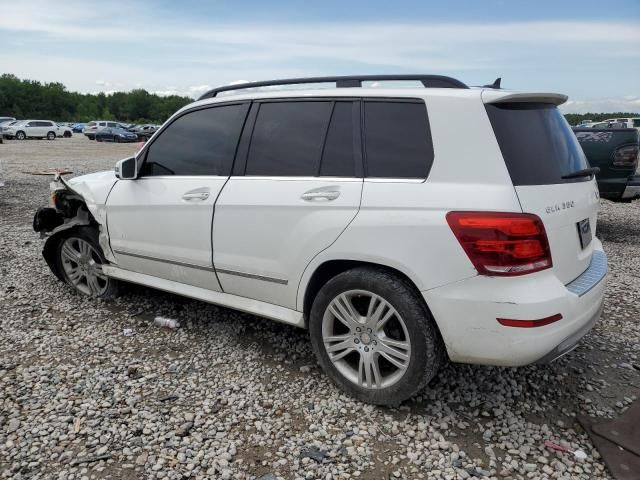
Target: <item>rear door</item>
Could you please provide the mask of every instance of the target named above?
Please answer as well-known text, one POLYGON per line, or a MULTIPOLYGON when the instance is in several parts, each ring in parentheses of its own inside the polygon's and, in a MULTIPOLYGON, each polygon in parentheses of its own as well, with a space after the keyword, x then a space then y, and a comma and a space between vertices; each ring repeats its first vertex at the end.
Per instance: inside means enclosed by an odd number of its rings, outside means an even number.
POLYGON ((233 175, 226 184, 216 204, 213 234, 214 265, 224 292, 296 309, 297 288, 303 272, 314 256, 333 243, 357 214, 363 186, 358 102, 347 99, 326 99, 306 100, 297 99, 289 101, 263 101, 254 103, 237 157, 233 175))
POLYGON ((40 128, 38 125, 39 122, 35 121, 30 121, 25 124, 23 128, 27 137, 36 137, 40 136, 40 128))
POLYGON ((565 284, 571 282, 589 267, 593 250, 599 199, 598 191, 594 176, 582 176, 571 178, 565 176, 590 167, 573 132, 555 104, 523 101, 490 103, 486 104, 486 109, 522 208, 523 212, 537 214, 544 223, 551 249, 554 273, 565 284))
POLYGON ((114 186, 107 200, 107 221, 111 246, 120 267, 125 269, 216 291, 221 290, 213 268, 211 237, 214 204, 231 171, 234 156, 249 104, 236 102, 187 111, 172 120, 156 138, 148 144, 138 158, 142 163, 137 180, 119 180, 114 186))

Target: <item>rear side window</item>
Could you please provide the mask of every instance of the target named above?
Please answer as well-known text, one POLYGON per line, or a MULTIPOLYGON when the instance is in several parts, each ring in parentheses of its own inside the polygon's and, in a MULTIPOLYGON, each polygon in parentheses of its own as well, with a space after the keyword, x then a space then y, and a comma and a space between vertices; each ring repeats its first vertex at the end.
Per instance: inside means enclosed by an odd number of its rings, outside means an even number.
POLYGON ((246 175, 273 176, 315 176, 318 170, 320 158, 333 103, 328 101, 317 101, 299 102, 278 102, 261 104, 256 119, 247 158, 246 175))
POLYGON ((570 179, 561 179, 562 176, 590 167, 575 135, 561 113, 554 105, 539 103, 507 103, 503 104, 487 104, 486 109, 514 186, 555 184, 580 181, 588 181, 590 177, 581 177, 570 179))
POLYGON ((355 148, 353 108, 353 102, 335 102, 331 120, 327 134, 322 157, 320 172, 320 176, 355 177, 355 148))
POLYGON ((425 104, 421 102, 366 101, 364 112, 364 138, 366 157, 366 177, 409 178, 426 178, 432 165, 434 156, 432 142, 425 104))
POLYGON ((169 125, 149 147, 146 158, 140 173, 144 176, 167 175, 198 175, 229 176, 236 148, 249 104, 220 106, 194 111, 184 114, 169 125))
POLYGON ((640 119, 633 119, 633 127, 637 128, 640 127, 640 119))

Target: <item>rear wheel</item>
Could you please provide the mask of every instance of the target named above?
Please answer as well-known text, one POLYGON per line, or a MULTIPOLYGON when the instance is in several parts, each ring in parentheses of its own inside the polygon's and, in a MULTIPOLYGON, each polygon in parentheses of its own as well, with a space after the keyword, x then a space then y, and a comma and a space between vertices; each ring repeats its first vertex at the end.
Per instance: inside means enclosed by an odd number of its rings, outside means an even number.
POLYGON ((51 141, 56 139, 56 135, 55 132, 48 132, 46 136, 47 140, 49 140, 51 141))
POLYGON ((113 139, 114 143, 120 143, 120 138, 118 136, 114 136, 113 139))
POLYGON ((86 227, 79 227, 71 230, 59 240, 57 248, 57 260, 59 270, 63 275, 67 283, 77 291, 85 295, 105 299, 114 298, 117 294, 119 282, 106 276, 102 269, 102 265, 107 263, 98 242, 98 234, 94 228, 86 227))
POLYGON ((68 131, 65 131, 63 135, 66 138, 70 138, 72 135, 72 133, 68 131))
POLYGON ((26 134, 24 132, 20 131, 19 130, 16 134, 15 138, 18 140, 25 140, 26 138, 26 134))
POLYGON ((331 379, 343 390, 362 401, 375 404, 396 405, 415 394, 433 378, 442 364, 443 356, 442 343, 430 313, 413 287, 405 280, 386 271, 372 268, 357 268, 338 275, 325 284, 316 297, 311 310, 309 327, 313 349, 320 364, 331 379))
POLYGON ((102 138, 101 137, 97 137, 96 135, 95 140, 98 142, 102 142, 102 138))

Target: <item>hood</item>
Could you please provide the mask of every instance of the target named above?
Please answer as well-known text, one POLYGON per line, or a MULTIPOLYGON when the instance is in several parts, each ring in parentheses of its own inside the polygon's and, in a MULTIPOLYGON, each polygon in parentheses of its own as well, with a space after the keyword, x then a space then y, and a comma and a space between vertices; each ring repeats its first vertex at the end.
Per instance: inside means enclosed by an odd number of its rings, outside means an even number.
POLYGON ((89 209, 98 222, 102 223, 105 202, 111 189, 117 180, 114 170, 103 171, 75 177, 65 181, 76 193, 83 197, 89 209))

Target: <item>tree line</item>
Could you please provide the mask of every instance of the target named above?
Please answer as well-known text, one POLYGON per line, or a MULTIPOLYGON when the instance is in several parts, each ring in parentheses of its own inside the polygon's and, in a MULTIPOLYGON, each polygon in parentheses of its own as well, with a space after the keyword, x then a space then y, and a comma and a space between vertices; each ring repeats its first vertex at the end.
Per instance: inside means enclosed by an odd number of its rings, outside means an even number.
MULTIPOLYGON (((11 74, 2 74, 0 78, 0 116, 9 116, 21 119, 48 119, 61 122, 101 120, 115 120, 134 123, 162 123, 178 109, 194 100, 190 97, 182 96, 161 96, 150 93, 143 89, 138 89, 127 92, 88 94, 67 91, 64 85, 56 82, 44 83, 37 81, 20 79, 11 74)), ((565 117, 570 125, 576 125, 585 120, 601 121, 610 118, 619 118, 639 116, 638 114, 617 112, 606 113, 566 114, 565 117)))
POLYGON ((11 74, 2 74, 0 78, 0 116, 8 116, 20 119, 47 119, 60 122, 87 122, 93 120, 115 120, 134 123, 161 123, 181 107, 193 101, 192 98, 174 95, 170 96, 161 96, 150 93, 143 89, 138 89, 127 92, 88 94, 67 91, 62 83, 42 83, 38 81, 20 79, 11 74))

